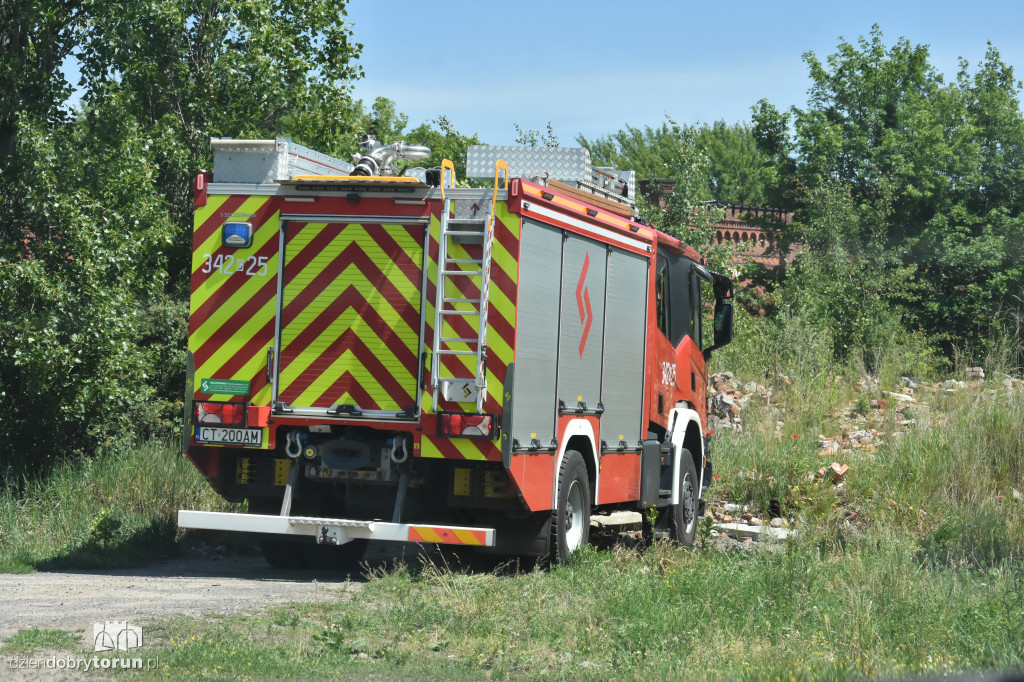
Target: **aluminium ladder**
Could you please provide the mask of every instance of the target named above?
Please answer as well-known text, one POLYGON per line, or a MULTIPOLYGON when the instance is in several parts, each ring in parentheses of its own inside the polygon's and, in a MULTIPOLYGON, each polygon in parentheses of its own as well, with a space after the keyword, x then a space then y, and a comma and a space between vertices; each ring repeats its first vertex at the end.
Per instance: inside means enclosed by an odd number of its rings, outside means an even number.
POLYGON ((454 402, 462 402, 454 392, 460 386, 465 398, 473 395, 468 386, 474 386, 477 413, 482 413, 486 395, 486 345, 487 337, 489 289, 494 227, 494 209, 497 199, 500 172, 504 170, 504 189, 508 188, 508 166, 502 159, 496 162, 491 200, 484 218, 451 219, 453 196, 446 191, 446 177, 449 183, 448 188, 454 188, 454 164, 446 158, 441 165, 441 184, 442 207, 440 227, 431 377, 433 411, 437 412, 440 394, 444 393, 445 399, 454 402), (450 257, 450 239, 483 237, 482 259, 450 257), (445 323, 458 318, 476 318, 476 337, 445 336, 445 323), (457 356, 473 356, 476 375, 468 376, 471 372, 459 362, 456 372, 445 374, 444 355, 457 356), (472 277, 480 277, 479 298, 466 297, 462 290, 469 287, 472 277), (453 348, 454 344, 461 344, 464 348, 453 348))

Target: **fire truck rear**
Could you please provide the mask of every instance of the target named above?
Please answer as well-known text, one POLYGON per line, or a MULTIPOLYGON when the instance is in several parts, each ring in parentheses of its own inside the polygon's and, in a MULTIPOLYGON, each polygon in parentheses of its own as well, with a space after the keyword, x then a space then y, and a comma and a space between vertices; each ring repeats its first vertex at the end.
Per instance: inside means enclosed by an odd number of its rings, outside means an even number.
POLYGON ((369 539, 465 545, 507 554, 548 556, 562 562, 588 539, 591 514, 624 509, 642 511, 654 526, 684 545, 692 544, 712 470, 707 447, 706 360, 732 337, 732 284, 727 277, 710 272, 695 249, 636 220, 633 172, 593 167, 586 149, 476 146, 468 151, 467 176, 488 178, 487 188, 455 187, 454 165, 395 173, 397 162, 429 156, 427 148, 366 140, 354 166, 289 141, 213 139, 214 172, 196 177, 184 451, 220 495, 234 502, 248 501, 248 513, 179 511, 179 527, 262 533, 265 557, 275 566, 298 566, 318 552, 330 551, 338 562, 359 559, 369 539))

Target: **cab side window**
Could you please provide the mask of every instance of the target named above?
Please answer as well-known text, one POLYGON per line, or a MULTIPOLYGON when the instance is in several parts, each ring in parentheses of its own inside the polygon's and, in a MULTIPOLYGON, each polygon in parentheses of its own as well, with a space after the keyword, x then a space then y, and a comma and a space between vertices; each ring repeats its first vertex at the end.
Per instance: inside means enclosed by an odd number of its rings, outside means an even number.
POLYGON ((670 288, 669 277, 669 264, 667 259, 659 255, 657 262, 657 267, 655 280, 656 300, 656 312, 658 328, 667 336, 669 336, 669 303, 668 303, 670 288))
POLYGON ((666 255, 670 265, 669 286, 669 330, 668 337, 674 347, 678 346, 688 334, 692 335, 690 280, 692 262, 688 259, 671 253, 666 255))
POLYGON ((698 347, 701 347, 702 335, 701 312, 701 279, 692 260, 668 251, 663 251, 658 253, 655 282, 657 326, 676 348, 688 334, 698 347))
POLYGON ((701 302, 701 279, 695 268, 691 268, 689 277, 690 291, 689 314, 690 335, 698 348, 703 348, 702 337, 701 302))

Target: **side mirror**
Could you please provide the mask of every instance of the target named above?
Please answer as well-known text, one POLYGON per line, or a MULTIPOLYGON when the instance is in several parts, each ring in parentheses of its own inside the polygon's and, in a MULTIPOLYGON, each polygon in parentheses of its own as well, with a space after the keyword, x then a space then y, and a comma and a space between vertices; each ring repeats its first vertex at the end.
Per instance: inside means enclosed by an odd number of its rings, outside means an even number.
POLYGON ((706 361, 710 359, 712 351, 722 347, 730 343, 733 337, 733 288, 732 281, 726 276, 716 273, 712 273, 714 294, 716 299, 714 317, 714 344, 703 351, 703 355, 706 361))
POLYGON ((733 335, 733 305, 731 300, 726 301, 720 300, 716 302, 714 320, 714 348, 719 348, 731 342, 733 335))
POLYGON ((717 273, 711 273, 716 304, 727 299, 731 302, 733 295, 733 282, 727 277, 717 273))

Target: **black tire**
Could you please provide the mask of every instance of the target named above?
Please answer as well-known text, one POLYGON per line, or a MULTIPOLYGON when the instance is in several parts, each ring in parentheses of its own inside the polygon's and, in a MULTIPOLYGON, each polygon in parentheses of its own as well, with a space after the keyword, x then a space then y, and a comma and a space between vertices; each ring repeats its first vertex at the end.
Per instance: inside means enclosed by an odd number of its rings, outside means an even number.
POLYGON ((589 532, 591 497, 586 466, 581 454, 576 451, 565 451, 558 473, 558 492, 556 505, 552 512, 550 548, 550 560, 552 564, 566 564, 571 554, 589 541, 589 532))
POLYGON ((297 541, 265 537, 260 540, 260 547, 265 559, 270 566, 276 569, 293 570, 306 568, 306 558, 302 546, 297 541))
POLYGON ((679 503, 668 508, 670 537, 679 544, 686 547, 692 547, 695 540, 698 522, 698 501, 700 483, 693 458, 688 449, 683 448, 680 454, 679 483, 680 494, 679 503))

